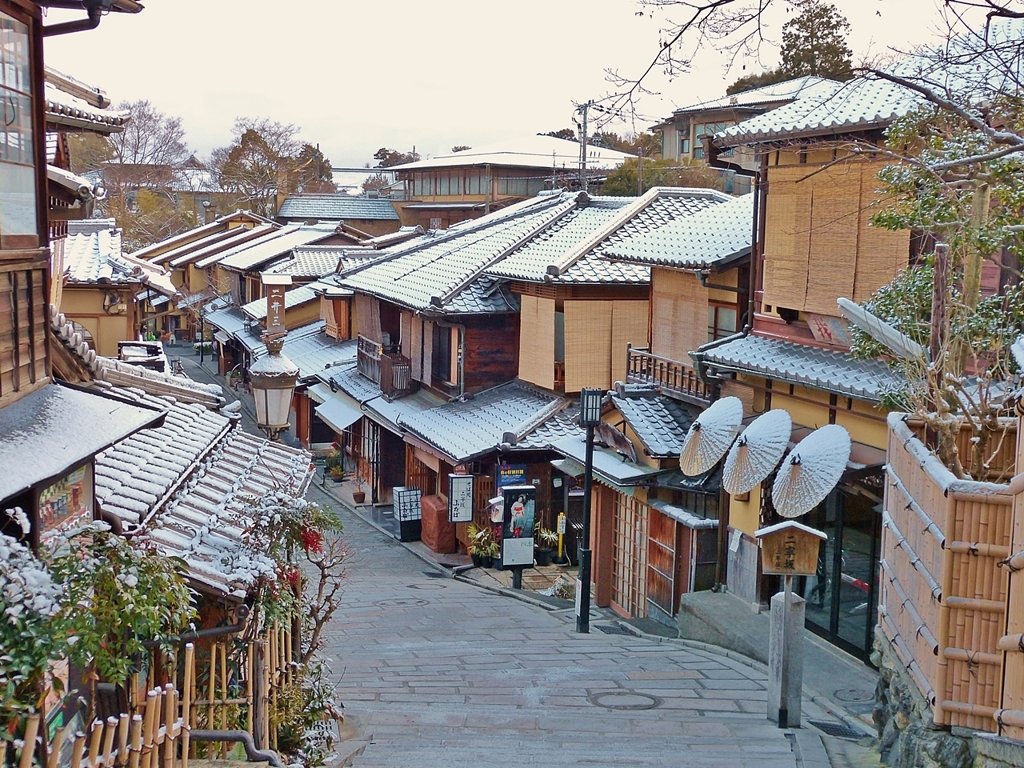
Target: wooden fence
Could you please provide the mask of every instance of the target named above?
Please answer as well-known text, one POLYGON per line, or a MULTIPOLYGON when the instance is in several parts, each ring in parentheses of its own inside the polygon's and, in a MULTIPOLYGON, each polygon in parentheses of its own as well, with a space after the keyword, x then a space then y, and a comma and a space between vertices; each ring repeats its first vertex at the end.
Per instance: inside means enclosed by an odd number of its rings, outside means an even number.
MULTIPOLYGON (((1002 567, 1011 552, 1011 536, 1014 532, 1014 499, 1009 485, 958 480, 938 462, 899 413, 889 416, 888 478, 884 504, 879 627, 930 704, 936 724, 988 731, 998 731, 1006 699, 1004 691, 1004 645, 1009 600, 1007 568, 1002 567)), ((1012 453, 1000 452, 1012 461, 1012 453)))
MULTIPOLYGON (((173 683, 149 691, 138 712, 94 721, 87 733, 79 732, 70 736, 70 768, 188 768, 190 722, 192 714, 190 692, 194 684, 194 647, 190 644, 185 649, 183 671, 185 682, 181 692, 173 683)), ((67 737, 66 729, 58 729, 53 740, 40 743, 40 715, 35 714, 28 717, 23 740, 17 743, 0 739, 0 765, 11 763, 19 768, 57 768, 67 737), (8 751, 13 752, 13 759, 8 762, 8 751)))

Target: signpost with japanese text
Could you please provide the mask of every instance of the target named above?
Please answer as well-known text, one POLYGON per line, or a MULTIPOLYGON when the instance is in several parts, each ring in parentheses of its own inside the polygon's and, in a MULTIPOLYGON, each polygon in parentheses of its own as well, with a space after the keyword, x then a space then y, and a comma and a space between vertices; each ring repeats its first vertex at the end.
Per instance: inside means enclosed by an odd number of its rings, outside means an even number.
POLYGON ((513 485, 502 488, 503 508, 502 543, 502 567, 513 567, 513 588, 521 588, 522 569, 534 565, 534 533, 536 498, 536 488, 532 485, 513 485))
POLYGON ((784 579, 784 591, 772 597, 769 653, 768 718, 783 728, 800 726, 802 687, 802 658, 805 599, 792 593, 792 578, 796 575, 812 576, 816 574, 820 544, 828 538, 825 533, 790 520, 758 530, 755 535, 760 544, 762 572, 768 575, 782 575, 784 579))

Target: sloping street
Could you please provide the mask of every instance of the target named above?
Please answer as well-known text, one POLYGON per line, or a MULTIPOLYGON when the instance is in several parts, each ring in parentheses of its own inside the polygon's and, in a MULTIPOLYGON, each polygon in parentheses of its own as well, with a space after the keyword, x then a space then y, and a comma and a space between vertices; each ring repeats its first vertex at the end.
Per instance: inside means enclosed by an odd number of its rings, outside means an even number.
MULTIPOLYGON (((343 755, 362 749, 353 759, 353 766, 476 766, 490 762, 507 766, 559 765, 787 767, 829 765, 820 737, 814 729, 780 730, 765 720, 766 681, 761 671, 726 656, 676 643, 600 631, 617 627, 595 613, 591 635, 575 634, 573 612, 548 610, 447 577, 349 511, 341 509, 350 556, 344 602, 328 638, 327 652, 352 737, 343 747, 343 755)), ((327 501, 318 488, 310 496, 327 501)))

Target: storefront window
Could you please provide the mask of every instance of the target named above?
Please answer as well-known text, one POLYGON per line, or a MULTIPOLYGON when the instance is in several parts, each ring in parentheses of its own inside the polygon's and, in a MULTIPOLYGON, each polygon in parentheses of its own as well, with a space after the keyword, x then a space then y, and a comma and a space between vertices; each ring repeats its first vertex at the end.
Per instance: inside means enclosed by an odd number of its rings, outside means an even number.
POLYGON ((0 11, 0 130, 0 232, 4 235, 32 235, 37 233, 36 200, 36 173, 33 148, 30 42, 28 26, 0 11))

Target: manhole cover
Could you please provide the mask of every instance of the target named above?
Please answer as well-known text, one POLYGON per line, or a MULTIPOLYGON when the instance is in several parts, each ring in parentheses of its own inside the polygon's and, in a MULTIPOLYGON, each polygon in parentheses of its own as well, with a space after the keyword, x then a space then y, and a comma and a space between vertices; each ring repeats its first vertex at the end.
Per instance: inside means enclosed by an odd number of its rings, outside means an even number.
POLYGON ((620 626, 614 625, 595 625, 595 628, 606 634, 610 634, 625 635, 630 634, 620 626))
POLYGON ((840 701, 847 702, 865 702, 874 700, 874 692, 866 689, 841 689, 834 692, 834 697, 840 701))
POLYGON ((844 739, 857 740, 863 738, 864 734, 857 730, 839 722, 819 721, 809 720, 808 723, 828 735, 844 739))
POLYGON ((611 710, 650 710, 658 707, 663 703, 662 699, 651 695, 627 691, 609 691, 590 695, 588 699, 592 705, 611 710))
POLYGON ((429 604, 429 601, 415 598, 395 598, 377 601, 373 604, 379 607, 412 606, 424 606, 429 604))

